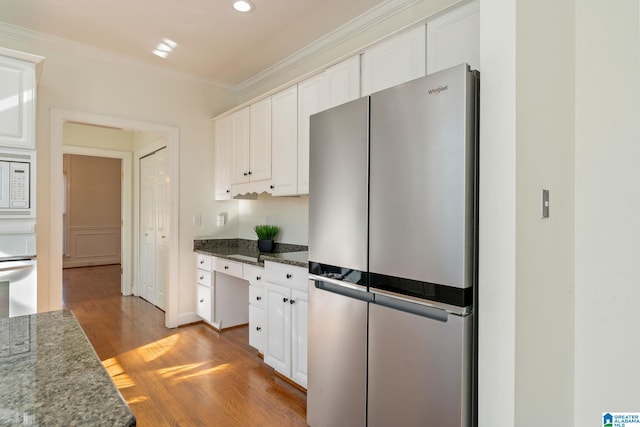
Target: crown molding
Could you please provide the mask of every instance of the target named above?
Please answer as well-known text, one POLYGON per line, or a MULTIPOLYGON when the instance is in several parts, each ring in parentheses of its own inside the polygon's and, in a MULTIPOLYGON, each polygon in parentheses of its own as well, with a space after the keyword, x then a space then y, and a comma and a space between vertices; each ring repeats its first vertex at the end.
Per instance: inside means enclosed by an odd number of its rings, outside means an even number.
POLYGON ((44 33, 5 23, 0 21, 0 37, 28 43, 47 48, 71 53, 84 57, 125 66, 145 72, 154 73, 181 81, 195 83, 202 83, 240 94, 268 82, 342 43, 424 0, 387 0, 322 37, 281 61, 269 67, 239 84, 234 84, 152 65, 132 58, 103 49, 44 33))
POLYGON ((247 91, 268 82, 342 43, 422 1, 423 0, 387 0, 322 37, 281 61, 269 67, 238 85, 237 89, 241 92, 247 91))

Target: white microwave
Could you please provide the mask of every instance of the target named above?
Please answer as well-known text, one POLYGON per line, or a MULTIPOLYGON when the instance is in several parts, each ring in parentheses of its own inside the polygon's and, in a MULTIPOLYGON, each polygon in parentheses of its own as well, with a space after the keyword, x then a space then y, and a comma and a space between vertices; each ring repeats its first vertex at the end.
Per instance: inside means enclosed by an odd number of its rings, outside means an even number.
POLYGON ((35 159, 35 153, 29 150, 12 150, 2 149, 0 152, 0 218, 25 218, 34 217, 35 210, 32 187, 35 170, 34 157, 35 159))

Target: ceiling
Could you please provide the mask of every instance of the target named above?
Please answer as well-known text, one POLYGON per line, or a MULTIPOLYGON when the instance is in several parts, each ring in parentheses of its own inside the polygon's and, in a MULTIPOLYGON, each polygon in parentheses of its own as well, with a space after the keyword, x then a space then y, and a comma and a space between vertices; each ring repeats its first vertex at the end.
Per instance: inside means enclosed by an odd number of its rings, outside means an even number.
POLYGON ((0 0, 0 24, 4 33, 14 31, 27 32, 40 38, 50 36, 90 46, 143 63, 202 78, 237 88, 261 72, 282 62, 314 41, 340 27, 385 1, 381 0, 252 0, 256 8, 250 13, 238 13, 232 7, 233 0, 0 0), (151 52, 164 37, 177 42, 177 47, 164 60, 151 52))

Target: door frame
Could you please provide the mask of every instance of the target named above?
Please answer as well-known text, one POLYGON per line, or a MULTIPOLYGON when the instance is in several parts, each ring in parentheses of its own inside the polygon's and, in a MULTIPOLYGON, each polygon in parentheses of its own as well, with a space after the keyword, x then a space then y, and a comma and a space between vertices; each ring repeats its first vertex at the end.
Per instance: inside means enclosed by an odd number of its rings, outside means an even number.
POLYGON ((63 145, 62 149, 64 154, 80 155, 106 158, 112 158, 121 160, 121 237, 121 293, 124 295, 132 295, 132 263, 133 259, 131 251, 132 233, 132 222, 131 218, 132 212, 131 199, 132 181, 132 153, 123 151, 76 146, 63 145))
MULTIPOLYGON (((69 110, 52 108, 50 112, 50 164, 51 178, 49 183, 50 205, 50 278, 50 301, 62 301, 62 247, 63 175, 62 167, 63 161, 63 135, 65 122, 72 122, 90 125, 103 126, 166 136, 168 150, 170 182, 169 186, 170 196, 169 222, 172 232, 169 237, 169 258, 177 261, 169 263, 168 281, 165 299, 165 326, 171 328, 178 326, 179 304, 179 160, 179 129, 175 127, 69 110)), ((138 231, 136 223, 129 218, 129 226, 132 230, 131 235, 135 236, 138 231)), ((133 214, 137 214, 138 206, 134 199, 133 214)), ((137 268, 134 264, 132 277, 136 277, 135 272, 137 268)), ((129 240, 129 247, 133 247, 133 242, 129 240)), ((136 286, 133 282, 132 289, 136 286)))

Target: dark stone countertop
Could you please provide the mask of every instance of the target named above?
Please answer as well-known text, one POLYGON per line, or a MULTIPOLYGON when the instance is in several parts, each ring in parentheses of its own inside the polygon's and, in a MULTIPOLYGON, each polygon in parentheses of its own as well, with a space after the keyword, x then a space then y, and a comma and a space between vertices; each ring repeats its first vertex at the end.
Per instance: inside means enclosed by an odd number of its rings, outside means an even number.
POLYGON ((274 247, 273 252, 267 253, 257 251, 257 240, 239 239, 196 239, 194 242, 194 252, 223 258, 259 266, 264 266, 264 261, 271 261, 308 268, 308 257, 307 246, 274 242, 274 247))
POLYGON ((0 426, 136 426, 136 419, 98 358, 77 321, 70 311, 64 310, 17 317, 0 319, 0 426))

